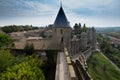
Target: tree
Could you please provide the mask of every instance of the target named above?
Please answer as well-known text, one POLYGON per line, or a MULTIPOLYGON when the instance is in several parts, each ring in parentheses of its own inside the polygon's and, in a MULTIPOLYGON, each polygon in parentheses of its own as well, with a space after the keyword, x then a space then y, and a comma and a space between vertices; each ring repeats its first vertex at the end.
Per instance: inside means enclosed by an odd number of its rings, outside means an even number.
POLYGON ((29 64, 29 62, 22 62, 22 63, 14 65, 14 66, 7 68, 5 72, 1 73, 1 75, 0 80, 45 80, 44 74, 43 74, 42 70, 37 67, 37 66, 29 64))
POLYGON ((6 68, 11 66, 13 63, 14 58, 8 50, 6 50, 0 49, 0 72, 5 70, 6 68))
POLYGON ((24 49, 25 54, 28 55, 32 55, 34 52, 34 45, 33 44, 29 44, 27 43, 24 49))
POLYGON ((81 28, 81 23, 79 23, 79 27, 81 28))
POLYGON ((74 28, 74 34, 77 35, 75 34, 80 34, 81 32, 81 24, 79 22, 79 26, 77 23, 75 23, 74 28))
POLYGON ((0 80, 45 80, 44 74, 43 73, 41 69, 42 65, 42 62, 38 55, 30 56, 23 56, 25 55, 14 57, 12 56, 9 51, 5 50, 0 50, 0 73, 1 71, 0 76, 0 80))
POLYGON ((85 24, 84 23, 82 30, 84 32, 88 31, 87 30, 87 28, 85 24))
POLYGON ((0 34, 0 49, 2 47, 6 47, 13 46, 13 41, 8 35, 4 34, 0 34))
MULTIPOLYGON (((5 26, 1 28, 3 31, 7 33, 11 33, 11 32, 18 32, 18 31, 23 31, 23 30, 28 31, 28 30, 33 30, 33 29, 36 29, 32 27, 32 25, 25 25, 25 26, 22 26, 20 25, 20 26, 17 26, 17 25, 9 25, 9 26, 5 26)), ((36 28, 37 29, 37 28, 36 28)))
POLYGON ((24 29, 25 31, 32 30, 32 24, 31 26, 27 25, 23 27, 25 28, 24 29))
POLYGON ((113 50, 111 45, 107 43, 106 45, 105 43, 105 53, 109 53, 107 54, 113 53, 113 50))
MULTIPOLYGON (((15 57, 7 50, 0 49, 0 80, 45 80, 45 78, 43 73, 41 69, 42 65, 42 62, 38 55, 26 56, 22 55, 15 57)), ((29 49, 31 49, 30 47, 29 49)))
POLYGON ((42 31, 39 36, 43 38, 46 38, 45 32, 43 31, 42 31))

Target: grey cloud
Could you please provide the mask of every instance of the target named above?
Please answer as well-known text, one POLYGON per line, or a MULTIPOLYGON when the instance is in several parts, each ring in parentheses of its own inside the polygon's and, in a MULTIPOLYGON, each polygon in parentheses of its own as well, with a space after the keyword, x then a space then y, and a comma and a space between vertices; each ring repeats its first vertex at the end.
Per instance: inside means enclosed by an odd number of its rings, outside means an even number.
POLYGON ((0 17, 5 17, 3 18, 7 17, 11 17, 22 16, 33 16, 50 14, 54 13, 52 11, 52 7, 49 5, 40 3, 38 0, 0 0, 0 17))

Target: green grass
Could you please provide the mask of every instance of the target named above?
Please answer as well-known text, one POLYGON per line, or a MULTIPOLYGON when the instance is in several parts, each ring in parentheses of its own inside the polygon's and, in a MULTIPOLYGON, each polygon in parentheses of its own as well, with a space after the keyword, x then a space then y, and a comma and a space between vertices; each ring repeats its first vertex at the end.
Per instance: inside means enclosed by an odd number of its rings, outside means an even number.
POLYGON ((120 68, 120 54, 119 53, 117 54, 114 53, 110 54, 104 54, 111 60, 120 68))
POLYGON ((117 71, 113 65, 101 54, 99 52, 95 51, 96 52, 93 52, 89 59, 87 61, 88 67, 88 71, 91 76, 93 79, 94 80, 120 80, 120 71, 117 71), (105 66, 106 70, 105 68, 106 71, 103 70, 103 66, 105 66), (94 64, 95 67, 93 67, 94 64))

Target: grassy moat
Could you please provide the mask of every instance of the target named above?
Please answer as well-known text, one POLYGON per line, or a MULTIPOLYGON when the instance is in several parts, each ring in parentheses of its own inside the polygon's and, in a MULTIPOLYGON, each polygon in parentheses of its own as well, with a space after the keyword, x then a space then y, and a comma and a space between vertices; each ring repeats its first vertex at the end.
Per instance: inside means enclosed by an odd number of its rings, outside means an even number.
POLYGON ((88 71, 91 76, 93 79, 94 80, 120 80, 120 71, 117 71, 115 68, 103 55, 96 51, 95 50, 87 61, 88 67, 88 71))

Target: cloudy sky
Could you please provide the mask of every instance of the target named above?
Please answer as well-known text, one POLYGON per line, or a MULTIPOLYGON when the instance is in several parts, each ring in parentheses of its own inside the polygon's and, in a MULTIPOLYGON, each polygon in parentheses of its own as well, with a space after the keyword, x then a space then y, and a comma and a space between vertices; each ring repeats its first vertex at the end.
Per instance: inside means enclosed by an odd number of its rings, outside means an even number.
MULTIPOLYGON (((15 24, 18 25, 28 25, 43 26, 51 24, 53 24, 59 9, 60 5, 60 0, 0 0, 0 26, 15 24)), ((76 23, 82 23, 82 24, 86 23, 87 26, 93 26, 98 27, 111 26, 109 27, 116 26, 120 26, 120 0, 62 0, 62 5, 67 17, 70 22, 71 26, 73 26, 75 22, 76 23)))

